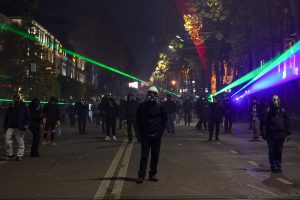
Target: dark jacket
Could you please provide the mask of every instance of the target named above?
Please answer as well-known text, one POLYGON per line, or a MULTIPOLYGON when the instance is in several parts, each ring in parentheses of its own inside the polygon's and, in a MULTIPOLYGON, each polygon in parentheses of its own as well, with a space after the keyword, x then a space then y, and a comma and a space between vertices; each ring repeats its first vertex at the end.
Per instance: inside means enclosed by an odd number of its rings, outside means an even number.
POLYGON ((262 116, 262 119, 260 124, 261 134, 263 138, 274 138, 278 139, 286 137, 286 136, 291 134, 289 124, 289 118, 287 112, 282 108, 276 108, 273 106, 269 107, 271 108, 266 109, 262 116))
POLYGON ((193 102, 190 100, 188 99, 184 101, 182 107, 183 105, 184 112, 187 113, 192 112, 193 108, 193 102))
POLYGON ((136 101, 132 100, 133 101, 127 101, 125 105, 125 116, 126 120, 136 120, 136 116, 138 107, 138 103, 136 101))
POLYGON ((81 102, 77 102, 75 107, 76 113, 77 115, 79 120, 87 119, 89 110, 88 105, 85 104, 81 102))
POLYGON ((141 137, 152 137, 156 138, 161 137, 166 127, 167 123, 167 117, 166 112, 165 112, 163 107, 159 104, 154 101, 145 101, 139 105, 137 115, 137 124, 139 132, 141 135, 141 137))
POLYGON ((251 120, 252 120, 253 114, 253 106, 256 105, 256 110, 257 118, 260 120, 262 117, 262 111, 263 113, 262 108, 260 104, 256 102, 257 103, 252 103, 252 101, 249 107, 249 111, 251 120))
POLYGON ((40 106, 41 105, 34 102, 31 102, 28 107, 30 114, 30 126, 33 127, 40 127, 40 125, 42 121, 42 111, 40 106))
POLYGON ((213 103, 211 104, 210 105, 210 122, 220 123, 222 120, 224 113, 222 105, 221 105, 218 103, 213 103))
POLYGON ((59 108, 57 104, 48 103, 46 104, 45 104, 42 111, 43 113, 43 117, 46 118, 46 122, 52 124, 56 124, 58 120, 59 122, 60 120, 60 112, 59 108))
POLYGON ((25 130, 25 126, 29 126, 30 119, 30 115, 27 106, 22 102, 18 104, 11 104, 8 109, 4 122, 4 129, 12 128, 16 129, 25 130))
POLYGON ((116 120, 116 119, 118 115, 118 106, 115 101, 111 98, 107 98, 103 103, 101 102, 102 103, 100 107, 100 109, 105 119, 110 120, 116 120))
POLYGON ((177 108, 176 103, 172 100, 168 100, 164 102, 163 102, 162 106, 163 106, 166 113, 168 114, 172 114, 176 112, 177 108))

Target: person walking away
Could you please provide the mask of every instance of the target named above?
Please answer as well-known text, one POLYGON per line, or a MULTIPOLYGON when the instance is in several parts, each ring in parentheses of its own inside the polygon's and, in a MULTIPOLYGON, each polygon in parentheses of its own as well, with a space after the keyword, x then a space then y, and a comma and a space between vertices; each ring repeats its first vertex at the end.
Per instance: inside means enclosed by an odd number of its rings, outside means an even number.
POLYGON ((112 97, 109 97, 107 103, 105 107, 105 111, 106 125, 106 136, 105 140, 110 140, 110 132, 112 133, 113 139, 113 140, 117 140, 116 135, 116 119, 118 115, 118 106, 117 104, 112 97))
POLYGON ((225 135, 227 133, 231 133, 232 129, 232 127, 234 116, 234 111, 232 103, 230 97, 226 97, 224 100, 223 104, 224 110, 224 125, 225 133, 224 131, 225 135))
POLYGON ((175 127, 174 125, 175 115, 177 108, 176 104, 172 99, 171 95, 167 95, 167 100, 161 105, 163 106, 165 111, 167 115, 168 122, 167 123, 167 132, 170 133, 175 134, 175 127))
POLYGON ((6 155, 5 160, 9 160, 13 158, 13 141, 12 137, 14 136, 16 141, 17 157, 16 156, 17 161, 21 161, 23 159, 25 148, 24 140, 25 130, 28 128, 29 124, 29 112, 27 107, 23 102, 19 94, 17 94, 13 96, 13 98, 12 102, 10 105, 7 111, 6 116, 4 121, 5 139, 6 155))
POLYGON ((75 126, 75 121, 76 117, 75 119, 76 112, 75 103, 71 103, 68 107, 68 114, 70 121, 70 126, 73 127, 75 126))
POLYGON ((223 116, 223 109, 219 102, 218 98, 214 96, 213 102, 210 106, 210 114, 209 131, 209 137, 208 141, 212 141, 213 135, 215 130, 215 140, 218 141, 219 139, 219 130, 220 126, 223 116))
POLYGON ((43 118, 44 134, 43 140, 42 144, 48 144, 47 139, 47 137, 50 130, 51 136, 51 144, 55 146, 58 144, 55 142, 56 126, 60 126, 60 110, 57 104, 58 102, 57 98, 55 97, 51 97, 49 102, 48 103, 44 105, 42 112, 43 118))
POLYGON ((137 133, 136 120, 136 116, 138 105, 139 104, 135 101, 134 96, 132 93, 129 93, 127 97, 127 100, 125 104, 125 116, 127 127, 128 138, 128 142, 131 143, 133 139, 132 132, 132 127, 133 127, 136 137, 138 141, 139 144, 140 142, 140 137, 138 131, 137 133))
POLYGON ((272 105, 264 111, 260 125, 262 138, 267 141, 269 153, 269 159, 271 171, 273 173, 282 173, 282 154, 284 142, 291 134, 289 124, 289 118, 287 113, 285 109, 281 105, 280 99, 278 95, 273 95, 272 100, 272 105))
POLYGON ((30 124, 29 128, 31 131, 33 135, 31 150, 31 157, 39 157, 40 155, 39 151, 40 135, 41 129, 42 115, 42 111, 40 102, 39 98, 34 98, 32 102, 30 102, 29 106, 28 106, 30 114, 30 124))
POLYGON ((192 119, 192 114, 193 104, 192 99, 193 98, 189 97, 183 102, 184 115, 185 127, 187 124, 189 127, 192 119))
POLYGON ((251 104, 249 110, 250 115, 252 120, 252 122, 253 138, 254 141, 259 141, 259 128, 261 112, 260 104, 257 101, 256 97, 252 97, 251 104))
POLYGON ((106 120, 107 122, 106 115, 106 109, 108 102, 108 97, 106 94, 102 99, 98 107, 99 111, 100 111, 101 123, 102 129, 102 133, 106 134, 106 120))
POLYGON ((119 125, 119 129, 122 129, 123 127, 123 122, 125 118, 125 109, 126 101, 122 98, 121 97, 118 108, 119 125))
POLYGON ((93 103, 92 107, 92 111, 93 111, 96 125, 97 129, 100 125, 100 110, 98 109, 99 103, 97 100, 93 103))
POLYGON ((167 115, 164 109, 158 101, 158 91, 156 87, 152 86, 148 90, 147 96, 145 101, 139 105, 137 115, 137 122, 138 130, 140 134, 141 138, 141 154, 140 165, 138 173, 138 178, 136 183, 143 183, 146 173, 147 164, 148 162, 149 152, 151 149, 151 158, 149 176, 149 181, 158 181, 156 176, 157 172, 157 167, 159 158, 161 142, 161 138, 163 134, 167 124, 167 115))
POLYGON ((79 134, 86 134, 86 124, 89 112, 89 108, 87 104, 86 103, 83 98, 80 98, 80 101, 77 102, 75 107, 76 113, 78 124, 78 130, 79 134))

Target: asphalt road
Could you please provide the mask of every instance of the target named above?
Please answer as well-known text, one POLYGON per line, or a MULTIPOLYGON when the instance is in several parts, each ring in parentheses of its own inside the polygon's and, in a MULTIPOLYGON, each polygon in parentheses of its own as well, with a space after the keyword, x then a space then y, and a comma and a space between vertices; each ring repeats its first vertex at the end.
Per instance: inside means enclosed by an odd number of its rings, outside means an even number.
POLYGON ((196 130, 194 126, 188 127, 182 125, 176 126, 176 136, 165 134, 162 141, 161 152, 158 170, 159 182, 150 182, 146 179, 143 184, 135 184, 139 164, 140 146, 135 142, 128 145, 125 129, 117 131, 118 141, 105 141, 100 129, 93 124, 89 124, 87 135, 78 135, 75 130, 65 125, 62 136, 57 139, 58 146, 47 145, 41 146, 40 152, 42 156, 38 158, 29 157, 29 153, 31 138, 31 132, 26 132, 26 155, 23 161, 4 161, 4 138, 1 136, 0 178, 0 199, 300 199, 300 134, 295 134, 285 146, 283 162, 283 174, 271 174, 269 168, 266 143, 264 141, 256 142, 251 141, 252 135, 246 124, 234 124, 233 134, 221 134, 219 142, 207 142, 207 132, 196 130))

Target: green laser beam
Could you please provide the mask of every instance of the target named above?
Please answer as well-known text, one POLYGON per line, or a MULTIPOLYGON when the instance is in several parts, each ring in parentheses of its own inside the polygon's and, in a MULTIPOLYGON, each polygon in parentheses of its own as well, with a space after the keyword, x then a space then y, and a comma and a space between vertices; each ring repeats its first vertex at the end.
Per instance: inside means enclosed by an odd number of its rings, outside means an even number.
POLYGON ((12 78, 5 75, 0 75, 0 79, 10 79, 12 78))
POLYGON ((236 92, 231 96, 234 96, 240 92, 254 82, 273 69, 277 66, 279 65, 288 58, 294 53, 299 51, 300 49, 300 41, 299 41, 291 47, 282 54, 276 58, 271 60, 271 63, 267 66, 257 75, 250 81, 236 92))
MULTIPOLYGON (((0 102, 8 102, 6 103, 11 102, 13 101, 10 99, 0 99, 0 102)), ((69 105, 74 103, 59 102, 57 103, 60 105, 69 105)), ((29 103, 32 101, 28 100, 23 100, 24 103, 29 103)), ((46 101, 41 101, 41 104, 45 104, 49 102, 46 101)))
MULTIPOLYGON (((8 31, 25 38, 31 40, 35 42, 38 42, 42 44, 50 47, 54 47, 57 50, 62 50, 66 53, 73 56, 77 57, 85 61, 96 65, 97 66, 110 71, 131 79, 144 83, 148 82, 132 75, 126 73, 122 71, 104 64, 100 62, 87 57, 80 54, 64 48, 61 48, 57 46, 50 42, 46 42, 46 43, 41 41, 37 38, 34 36, 17 29, 10 26, 6 24, 2 23, 0 23, 0 28, 4 30, 8 31)), ((171 91, 158 87, 156 87, 160 89, 160 91, 174 95, 178 97, 180 95, 171 91)))

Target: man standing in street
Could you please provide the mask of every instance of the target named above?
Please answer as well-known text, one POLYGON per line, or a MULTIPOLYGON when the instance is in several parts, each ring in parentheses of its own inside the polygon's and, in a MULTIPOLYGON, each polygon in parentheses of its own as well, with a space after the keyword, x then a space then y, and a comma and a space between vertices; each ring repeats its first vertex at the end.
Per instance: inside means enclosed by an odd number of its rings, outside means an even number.
POLYGON ((31 157, 38 157, 40 156, 39 152, 40 134, 41 130, 42 112, 39 98, 34 98, 32 102, 31 102, 28 107, 29 109, 31 122, 30 120, 30 127, 29 127, 33 135, 31 150, 31 157))
POLYGON ((127 100, 125 104, 125 116, 127 127, 128 138, 128 142, 131 143, 133 139, 132 132, 132 125, 134 130, 137 139, 140 144, 140 139, 139 135, 137 131, 136 122, 136 116, 138 105, 134 98, 134 95, 130 93, 129 93, 127 97, 127 100))
POLYGON ((252 122, 253 135, 253 139, 254 141, 258 141, 259 139, 259 127, 261 114, 261 110, 260 105, 257 101, 256 97, 253 97, 251 101, 251 104, 249 109, 250 115, 252 122))
POLYGON ((223 108, 219 103, 219 102, 218 98, 214 96, 213 102, 210 106, 210 111, 211 111, 210 115, 209 130, 209 137, 208 141, 212 141, 214 131, 215 129, 215 140, 218 141, 219 139, 219 131, 220 125, 222 121, 223 115, 223 108))
POLYGON ((267 140, 269 152, 269 159, 271 171, 273 173, 281 173, 282 171, 281 167, 282 155, 283 145, 286 138, 288 136, 291 134, 289 127, 289 118, 285 109, 281 107, 280 99, 278 95, 274 95, 272 98, 272 104, 264 113, 260 124, 261 130, 261 134, 263 139, 267 140))
POLYGON ((55 141, 56 126, 60 126, 60 112, 59 108, 57 104, 58 103, 58 99, 55 97, 51 97, 49 102, 43 106, 43 118, 44 132, 44 136, 42 144, 47 144, 47 137, 49 130, 51 134, 51 144, 55 146, 58 144, 55 141))
POLYGON ((176 108, 177 108, 176 103, 172 100, 171 95, 167 95, 167 100, 162 104, 166 113, 167 113, 167 117, 168 121, 167 124, 167 131, 168 133, 172 133, 174 136, 175 132, 175 129, 174 124, 176 108))
POLYGON ((138 107, 137 117, 137 121, 138 131, 141 137, 141 153, 140 166, 136 183, 142 183, 145 177, 149 154, 151 148, 151 159, 149 177, 149 181, 158 181, 157 176, 156 178, 161 142, 161 138, 166 127, 167 121, 167 117, 166 113, 161 105, 158 101, 158 90, 155 86, 151 86, 148 91, 146 100, 138 107))
POLYGON ((13 134, 16 140, 17 146, 17 161, 21 161, 23 159, 25 148, 24 139, 25 131, 28 127, 29 123, 29 112, 27 106, 23 103, 19 94, 15 94, 17 95, 14 95, 12 104, 9 106, 5 119, 4 124, 4 128, 6 131, 5 137, 6 151, 6 160, 10 160, 13 156, 13 147, 12 145, 13 139, 12 140, 13 134))
POLYGON ((75 110, 76 108, 76 114, 78 122, 78 128, 79 134, 86 134, 86 124, 88 116, 89 111, 89 107, 88 106, 82 97, 81 99, 80 97, 80 101, 76 103, 75 110))

